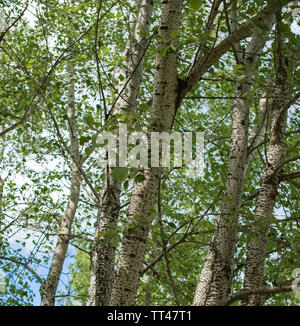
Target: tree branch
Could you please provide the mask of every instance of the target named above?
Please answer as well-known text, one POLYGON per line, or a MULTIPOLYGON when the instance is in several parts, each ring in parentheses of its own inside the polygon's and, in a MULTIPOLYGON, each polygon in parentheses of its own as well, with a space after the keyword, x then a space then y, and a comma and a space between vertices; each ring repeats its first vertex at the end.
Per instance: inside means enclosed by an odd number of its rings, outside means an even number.
POLYGON ((225 54, 233 45, 251 35, 255 26, 264 22, 265 19, 272 14, 280 10, 282 6, 283 6, 292 1, 286 0, 281 1, 275 0, 273 1, 269 1, 267 6, 262 9, 257 15, 251 18, 245 23, 235 30, 235 31, 222 41, 213 49, 209 53, 204 61, 200 60, 200 59, 195 62, 194 67, 190 73, 185 80, 185 85, 182 89, 179 95, 179 103, 185 96, 195 85, 215 62, 225 54))
POLYGON ((279 177, 280 181, 286 181, 291 180, 296 178, 300 178, 300 170, 296 170, 298 171, 294 171, 289 173, 283 173, 279 175, 279 177))
POLYGON ((32 273, 42 286, 44 286, 44 282, 42 278, 26 263, 14 258, 2 256, 0 256, 0 259, 7 260, 17 264, 21 265, 27 269, 30 273, 32 273))
POLYGON ((1 32, 0 38, 0 42, 2 41, 4 37, 7 33, 21 18, 24 14, 28 7, 28 2, 25 7, 21 13, 8 28, 3 32, 1 32))
POLYGON ((230 296, 224 305, 229 305, 235 301, 240 300, 246 298, 251 295, 256 294, 272 296, 279 293, 292 291, 292 286, 290 285, 287 285, 283 286, 279 286, 270 288, 266 287, 254 289, 244 290, 242 290, 230 296))

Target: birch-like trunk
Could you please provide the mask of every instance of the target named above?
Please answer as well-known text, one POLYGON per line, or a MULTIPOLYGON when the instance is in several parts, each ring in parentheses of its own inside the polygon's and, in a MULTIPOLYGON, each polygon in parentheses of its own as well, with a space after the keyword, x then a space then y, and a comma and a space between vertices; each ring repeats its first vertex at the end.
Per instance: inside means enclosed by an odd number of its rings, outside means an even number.
MULTIPOLYGON (((251 228, 250 238, 251 240, 247 248, 247 255, 245 265, 244 288, 246 290, 255 289, 264 286, 264 270, 265 252, 268 232, 271 221, 271 217, 279 184, 278 169, 282 161, 284 154, 284 136, 286 125, 286 112, 282 113, 286 103, 288 89, 287 76, 285 69, 284 57, 282 59, 281 45, 280 40, 277 45, 277 80, 275 92, 275 99, 273 100, 272 107, 271 133, 266 155, 266 163, 263 174, 261 185, 254 215, 254 221, 251 228)), ((252 295, 242 302, 244 305, 255 306, 261 305, 264 301, 264 297, 260 295, 252 295)))
POLYGON ((248 139, 248 150, 247 165, 246 170, 247 170, 256 151, 258 145, 264 140, 264 136, 266 128, 266 125, 267 119, 266 119, 268 111, 268 97, 271 91, 267 90, 266 89, 262 95, 259 102, 259 109, 257 117, 257 122, 253 127, 248 139))
MULTIPOLYGON (((245 51, 244 57, 239 57, 239 64, 243 64, 243 79, 241 83, 237 83, 236 92, 237 99, 235 101, 232 113, 232 125, 229 158, 228 163, 225 194, 220 207, 220 214, 215 221, 215 231, 210 244, 205 262, 198 281, 193 304, 196 305, 222 305, 225 301, 230 291, 232 279, 233 267, 233 260, 235 249, 237 234, 238 211, 240 207, 242 190, 245 173, 249 163, 248 152, 249 105, 246 98, 250 92, 253 81, 252 78, 255 72, 261 51, 265 43, 268 32, 262 31, 254 36, 245 51)), ((273 24, 275 16, 271 15, 265 19, 264 23, 270 28, 273 24)))
MULTIPOLYGON (((100 196, 95 237, 91 254, 90 303, 93 306, 109 305, 114 276, 115 250, 115 245, 110 242, 104 242, 106 231, 112 231, 116 228, 117 224, 120 206, 120 182, 112 177, 111 171, 109 168, 106 179, 100 196)), ((136 14, 132 15, 130 25, 131 32, 133 33, 127 43, 125 51, 126 59, 124 66, 119 72, 125 78, 124 82, 120 85, 118 97, 115 104, 114 111, 115 114, 123 113, 127 115, 134 111, 137 101, 138 93, 142 78, 143 68, 143 59, 148 43, 146 36, 148 35, 153 9, 153 0, 137 0, 133 6, 139 8, 136 14)))
MULTIPOLYGON (((4 185, 5 183, 0 174, 0 230, 2 227, 2 223, 4 222, 3 209, 3 201, 4 185)), ((0 161, 1 163, 4 157, 5 144, 5 140, 3 139, 2 141, 0 155, 0 161)))
POLYGON ((2 178, 1 177, 0 175, 0 229, 1 227, 4 219, 3 216, 3 198, 4 186, 4 182, 2 178))
MULTIPOLYGON (((110 304, 113 305, 134 305, 139 284, 141 270, 143 265, 148 235, 153 218, 152 210, 156 199, 160 175, 160 168, 145 168, 143 172, 145 179, 144 181, 135 183, 131 196, 127 219, 129 223, 135 225, 135 232, 132 234, 124 234, 122 242, 119 260, 113 289, 110 304)), ((159 30, 158 52, 156 60, 155 81, 153 99, 153 114, 152 131, 160 132, 165 131, 170 131, 175 111, 178 92, 177 61, 177 54, 178 38, 173 36, 175 31, 180 28, 180 22, 182 7, 182 0, 169 0, 162 3, 161 23, 159 30)))
MULTIPOLYGON (((69 243, 73 221, 78 205, 80 193, 80 174, 78 170, 77 165, 73 162, 72 171, 72 180, 70 190, 70 194, 67 207, 62 218, 58 236, 56 246, 48 275, 42 290, 42 306, 53 306, 55 303, 55 296, 62 270, 69 243)), ((71 150, 73 158, 80 164, 80 155, 78 141, 78 137, 74 118, 75 104, 75 99, 74 72, 74 68, 70 62, 69 67, 69 79, 68 102, 67 116, 68 122, 69 136, 71 143, 71 150)))

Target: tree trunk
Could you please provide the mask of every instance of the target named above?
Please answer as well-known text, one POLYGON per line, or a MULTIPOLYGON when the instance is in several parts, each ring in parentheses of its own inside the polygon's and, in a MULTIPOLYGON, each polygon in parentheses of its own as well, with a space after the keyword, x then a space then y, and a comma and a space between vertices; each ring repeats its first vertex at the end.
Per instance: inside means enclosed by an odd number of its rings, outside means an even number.
MULTIPOLYGON (((233 271, 233 260, 235 249, 237 234, 238 215, 241 199, 242 189, 244 178, 248 164, 248 137, 249 115, 249 107, 248 102, 245 98, 251 90, 252 80, 258 62, 259 56, 265 43, 268 32, 262 31, 258 34, 253 36, 251 41, 246 49, 244 58, 241 57, 239 63, 243 65, 243 82, 237 84, 236 93, 237 98, 233 106, 230 148, 226 182, 226 191, 220 209, 220 214, 215 221, 216 230, 212 238, 205 262, 197 285, 193 305, 222 305, 225 301, 230 291, 233 271)), ((271 14, 264 22, 270 29, 273 24, 274 17, 271 14)))
MULTIPOLYGON (((4 223, 3 208, 3 197, 5 181, 2 178, 0 174, 0 230, 2 227, 2 223, 4 223)), ((2 141, 0 153, 0 161, 1 163, 4 157, 5 143, 6 145, 5 139, 2 140, 2 141)))
POLYGON ((2 219, 2 207, 3 203, 2 205, 3 198, 4 186, 4 182, 2 178, 0 176, 0 225, 1 227, 2 219))
MULTIPOLYGON (((144 181, 135 183, 131 196, 127 219, 129 223, 135 225, 133 234, 124 234, 122 242, 119 260, 110 305, 134 305, 139 284, 141 270, 143 265, 148 235, 153 218, 152 210, 156 199, 160 175, 160 168, 145 168, 143 172, 145 179, 144 181)), ((175 114, 176 100, 178 93, 177 60, 178 37, 174 37, 174 32, 180 28, 180 22, 182 7, 182 0, 170 0, 163 2, 162 7, 161 22, 159 30, 158 52, 156 62, 155 81, 153 99, 153 114, 152 131, 160 132, 165 131, 170 131, 173 118, 175 114), (165 54, 162 53, 165 48, 165 54)))
POLYGON ((4 185, 4 181, 0 176, 0 229, 2 228, 2 224, 4 220, 3 211, 3 199, 4 185))
MULTIPOLYGON (((55 303, 55 296, 62 270, 68 248, 73 221, 78 205, 80 193, 80 174, 78 170, 77 165, 73 162, 72 179, 70 191, 70 195, 66 209, 62 219, 57 240, 56 246, 48 275, 42 290, 42 306, 53 306, 55 303)), ((69 135, 71 143, 71 150, 73 158, 80 164, 80 155, 78 141, 78 135, 77 135, 74 117, 75 105, 75 88, 73 79, 74 75, 74 68, 71 62, 69 65, 69 94, 67 116, 68 121, 69 135)))
MULTIPOLYGON (((263 287, 264 283, 264 269, 265 251, 267 240, 267 236, 271 220, 271 217, 279 184, 278 169, 282 161, 284 154, 284 136, 286 125, 286 112, 282 113, 284 106, 285 108, 288 89, 287 78, 285 67, 284 59, 282 55, 280 36, 277 35, 278 38, 276 56, 277 56, 277 80, 274 99, 272 105, 271 136, 266 155, 266 163, 263 174, 261 185, 254 215, 254 221, 251 228, 250 238, 251 240, 248 245, 245 266, 244 289, 249 290, 263 287)), ((260 295, 250 295, 247 299, 243 301, 243 305, 256 306, 263 304, 264 298, 260 295)))
MULTIPOLYGON (((114 243, 105 241, 105 235, 108 231, 112 233, 116 229, 120 206, 120 193, 121 183, 112 177, 111 170, 109 167, 106 180, 102 190, 99 205, 95 237, 91 254, 90 304, 93 306, 109 305, 114 276, 115 248, 114 243)), ((126 58, 125 67, 121 69, 120 73, 125 78, 123 83, 120 86, 113 112, 116 114, 124 113, 127 117, 134 110, 136 106, 139 88, 141 83, 143 68, 143 59, 148 43, 145 35, 148 35, 153 9, 153 0, 137 0, 134 6, 138 8, 137 14, 133 15, 130 27, 133 33, 127 43, 125 51, 126 58)))

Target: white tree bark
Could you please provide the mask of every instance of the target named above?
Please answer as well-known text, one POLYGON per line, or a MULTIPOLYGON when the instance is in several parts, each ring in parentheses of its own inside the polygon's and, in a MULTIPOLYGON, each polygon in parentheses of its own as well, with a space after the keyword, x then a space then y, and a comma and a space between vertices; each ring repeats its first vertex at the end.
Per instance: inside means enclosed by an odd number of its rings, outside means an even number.
MULTIPOLYGON (((49 272, 42 290, 42 306, 53 306, 55 303, 55 295, 59 281, 68 248, 72 225, 79 201, 80 191, 80 174, 77 165, 73 162, 72 171, 72 180, 70 190, 70 194, 66 210, 62 218, 56 245, 49 272)), ((68 102, 67 116, 68 122, 69 136, 71 144, 70 148, 74 159, 76 160, 77 164, 80 164, 80 156, 78 140, 74 116, 75 110, 75 87, 73 77, 74 79, 74 68, 71 62, 69 65, 69 79, 68 102)))
MULTIPOLYGON (((119 259, 110 305, 134 305, 138 288, 140 278, 140 274, 143 264, 149 230, 154 216, 151 212, 155 203, 160 175, 160 168, 145 168, 143 172, 145 179, 143 182, 136 182, 133 189, 127 216, 128 222, 135 225, 135 232, 132 234, 124 234, 119 259)), ((155 81, 153 99, 153 117, 152 130, 160 132, 170 130, 175 113, 176 105, 176 100, 178 93, 177 56, 178 36, 174 37, 172 33, 180 28, 180 22, 182 7, 182 0, 165 0, 162 5, 161 22, 159 30, 158 51, 156 62, 155 81)))
POLYGON ((0 175, 0 228, 2 224, 4 219, 3 218, 3 198, 4 186, 4 182, 2 178, 1 177, 0 175))
MULTIPOLYGON (((171 65, 176 63, 176 56, 167 51, 166 56, 162 58, 158 55, 157 60, 155 83, 155 88, 153 100, 153 130, 158 131, 169 131, 174 117, 179 106, 184 97, 189 91, 213 64, 236 43, 251 34, 256 24, 263 22, 275 12, 279 10, 284 5, 290 1, 285 0, 280 3, 270 3, 255 16, 246 23, 241 26, 231 35, 214 48, 206 58, 204 62, 200 59, 196 61, 187 78, 183 82, 174 77, 176 74, 176 67, 171 65)), ((159 170, 155 169, 149 170, 145 169, 144 174, 145 179, 141 184, 136 184, 133 191, 128 213, 129 221, 141 226, 137 237, 125 235, 122 242, 120 257, 110 305, 119 305, 134 304, 140 276, 139 275, 143 262, 146 244, 146 236, 152 219, 149 217, 150 222, 145 222, 146 216, 149 216, 149 208, 153 206, 155 199, 159 173, 159 170)), ((165 1, 162 6, 163 10, 162 19, 163 22, 160 27, 160 34, 163 35, 159 45, 159 49, 168 48, 171 38, 170 31, 179 29, 180 25, 174 26, 175 21, 174 16, 177 12, 175 7, 179 8, 180 1, 175 5, 175 1, 165 1), (174 5, 174 9, 169 9, 174 5)), ((199 54, 199 58, 203 57, 199 54)))
MULTIPOLYGON (((3 199, 4 187, 5 183, 0 174, 0 229, 2 228, 1 226, 4 221, 3 212, 3 199)), ((1 146, 0 157, 0 161, 2 161, 4 157, 5 143, 6 145, 5 139, 3 138, 1 146)))
MULTIPOLYGON (((236 43, 243 39, 251 34, 256 24, 267 21, 272 14, 277 11, 284 5, 290 1, 285 0, 281 3, 270 3, 254 17, 246 23, 241 26, 233 33, 213 49, 203 62, 201 54, 199 54, 198 58, 186 79, 182 82, 171 77, 176 75, 176 71, 171 67, 172 59, 175 61, 175 57, 167 51, 167 55, 164 60, 158 56, 155 83, 155 90, 153 100, 153 107, 154 115, 153 130, 158 131, 168 131, 170 127, 167 122, 170 118, 173 119, 182 100, 189 91, 201 78, 214 63, 236 43), (161 86, 163 92, 158 91, 161 86), (177 82, 177 95, 175 88, 177 82), (174 112, 169 110, 174 107, 174 112), (169 97, 172 96, 173 100, 169 97)), ((134 304, 140 276, 139 275, 143 262, 146 244, 146 237, 152 218, 149 218, 150 222, 146 223, 147 210, 152 207, 155 200, 157 185, 158 181, 156 179, 160 172, 152 168, 152 177, 150 178, 151 172, 146 169, 144 173, 145 178, 144 182, 140 184, 136 184, 133 191, 128 214, 129 220, 140 226, 140 231, 136 239, 132 236, 125 235, 123 239, 118 267, 110 305, 123 305, 134 304), (135 216, 139 218, 132 218, 135 216)), ((159 48, 168 47, 168 41, 171 37, 166 34, 172 29, 172 19, 170 19, 177 9, 168 10, 168 7, 173 5, 175 1, 165 1, 162 6, 163 10, 162 19, 165 23, 161 24, 160 31, 163 36, 159 48)), ((179 25, 174 29, 179 29, 179 25)))
MULTIPOLYGON (((120 205, 120 190, 121 186, 120 182, 112 177, 111 170, 109 169, 101 194, 99 205, 95 237, 91 254, 90 302, 91 306, 100 306, 109 304, 110 297, 113 284, 114 275, 115 253, 115 245, 110 242, 104 243, 105 235, 103 236, 107 231, 113 231, 116 229, 120 205)), ((125 78, 124 81, 120 86, 114 108, 114 114, 118 114, 123 113, 127 115, 134 111, 136 106, 139 88, 141 83, 143 68, 143 59, 148 43, 146 38, 148 34, 153 10, 153 0, 137 0, 133 6, 139 8, 136 14, 132 15, 130 25, 132 34, 127 43, 125 51, 126 59, 124 66, 119 72, 125 78)))
MULTIPOLYGON (((241 57, 239 63, 243 65, 243 70, 242 74, 244 77, 241 83, 237 83, 236 94, 237 98, 234 104, 232 116, 232 126, 229 157, 226 182, 226 189, 220 209, 220 215, 216 217, 215 224, 216 229, 211 241, 207 256, 197 285, 193 305, 222 305, 225 301, 230 292, 231 283, 232 277, 233 263, 237 233, 238 214, 241 200, 243 181, 249 161, 248 156, 248 141, 249 109, 248 100, 244 97, 249 94, 253 82, 252 80, 259 58, 259 56, 265 43, 268 32, 262 31, 254 36, 245 51, 244 57, 241 57)), ((274 14, 265 18, 264 22, 270 29, 274 22, 274 14)))
MULTIPOLYGON (((261 185, 254 215, 254 221, 251 228, 250 238, 251 240, 247 248, 247 255, 245 265, 244 290, 252 290, 256 288, 263 287, 264 283, 264 269, 265 251, 267 240, 267 236, 271 220, 271 217, 280 180, 278 174, 280 165, 284 156, 284 136, 286 125, 286 120, 287 114, 282 112, 287 102, 288 89, 287 76, 285 69, 285 65, 281 50, 280 40, 277 45, 277 80, 275 92, 275 98, 272 104, 272 116, 270 141, 267 149, 266 158, 266 163, 263 174, 261 185)), ((247 297, 243 303, 244 305, 255 306, 263 304, 264 299, 262 295, 254 294, 247 297)))

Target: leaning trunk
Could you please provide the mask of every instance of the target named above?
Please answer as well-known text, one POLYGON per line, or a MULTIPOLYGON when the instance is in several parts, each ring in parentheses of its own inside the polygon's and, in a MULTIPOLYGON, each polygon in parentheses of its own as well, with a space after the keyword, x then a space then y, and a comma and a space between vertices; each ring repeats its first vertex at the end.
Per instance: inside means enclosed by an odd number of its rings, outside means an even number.
MULTIPOLYGON (((210 244, 207 255, 197 286, 193 304, 196 305, 222 305, 225 301, 230 291, 233 271, 233 260, 235 249, 237 234, 238 213, 240 206, 243 183, 247 167, 249 162, 248 155, 248 137, 249 115, 249 106, 246 98, 251 90, 252 83, 252 78, 255 72, 259 57, 265 42, 267 36, 266 32, 261 31, 261 33, 253 36, 251 41, 245 52, 246 54, 244 58, 241 57, 239 62, 243 67, 242 73, 245 77, 242 83, 237 83, 236 94, 237 99, 234 104, 232 116, 232 126, 229 157, 226 182, 226 189, 220 209, 220 214, 215 221, 215 231, 210 244)), ((274 17, 271 14, 264 23, 271 29, 274 17)))
MULTIPOLYGON (((120 206, 120 193, 121 183, 112 177, 111 169, 108 167, 105 183, 102 189, 99 204, 95 237, 91 254, 90 304, 93 306, 100 306, 109 304, 114 275, 115 251, 115 244, 105 240, 107 233, 112 232, 116 229, 120 206)), ((124 114, 127 116, 134 111, 136 106, 139 88, 141 83, 143 68, 143 59, 148 43, 146 36, 148 34, 153 8, 153 0, 137 0, 135 6, 139 8, 137 15, 133 15, 130 27, 133 34, 127 43, 125 53, 126 57, 125 68, 121 69, 120 74, 125 78, 119 89, 113 112, 115 114, 124 114)))
MULTIPOLYGON (((244 288, 247 290, 263 287, 264 283, 264 268, 265 252, 267 240, 267 235, 271 220, 271 216, 275 202, 279 181, 278 171, 284 155, 284 136, 286 124, 286 112, 282 112, 286 104, 287 92, 288 91, 287 76, 284 64, 284 59, 282 56, 280 38, 277 43, 277 81, 275 93, 275 98, 272 105, 272 110, 271 133, 270 140, 266 155, 266 164, 264 170, 263 176, 255 211, 253 224, 251 228, 251 233, 250 237, 252 241, 248 245, 245 266, 244 288)), ((250 295, 243 303, 244 305, 255 306, 263 304, 264 298, 260 295, 250 295)))
POLYGON ((62 218, 57 240, 56 246, 48 275, 42 290, 42 306, 50 306, 54 305, 56 292, 68 248, 73 221, 78 205, 80 193, 80 174, 76 165, 80 163, 80 157, 78 141, 74 117, 75 105, 75 88, 73 79, 74 75, 74 68, 71 63, 69 66, 69 94, 67 116, 68 119, 69 135, 71 143, 71 150, 73 159, 77 161, 73 163, 72 172, 72 181, 70 190, 70 194, 66 210, 62 218))
POLYGON ((0 226, 1 228, 1 223, 2 225, 4 219, 3 218, 3 214, 2 210, 3 204, 3 198, 4 186, 4 182, 2 178, 0 176, 0 226))
MULTIPOLYGON (((145 179, 141 182, 136 182, 133 189, 130 201, 127 218, 129 223, 134 225, 134 233, 125 233, 123 237, 118 265, 110 305, 134 305, 140 278, 140 273, 144 260, 148 235, 153 218, 151 211, 155 203, 160 175, 160 168, 145 168, 143 174, 145 179)), ((178 87, 177 68, 177 55, 174 50, 178 45, 178 37, 172 37, 175 31, 180 28, 180 20, 182 8, 182 0, 169 0, 162 3, 162 13, 159 31, 158 53, 156 61, 155 82, 153 98, 153 114, 152 131, 160 132, 165 131, 170 131, 175 110, 178 87), (163 49, 166 49, 165 54, 161 56, 161 53, 163 49)))

